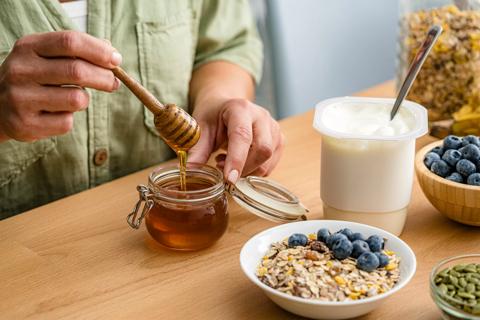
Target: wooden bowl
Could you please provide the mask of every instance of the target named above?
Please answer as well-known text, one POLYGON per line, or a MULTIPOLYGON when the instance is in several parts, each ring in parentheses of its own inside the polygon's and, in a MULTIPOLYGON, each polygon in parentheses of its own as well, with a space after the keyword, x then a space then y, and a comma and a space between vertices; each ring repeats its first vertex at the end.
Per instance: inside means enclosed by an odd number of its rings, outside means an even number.
POLYGON ((423 162, 424 156, 433 148, 442 144, 444 141, 437 141, 427 145, 417 152, 415 162, 416 174, 420 185, 425 195, 433 206, 444 215, 453 220, 465 224, 475 226, 480 226, 480 186, 472 186, 447 180, 435 174, 428 169, 423 162))

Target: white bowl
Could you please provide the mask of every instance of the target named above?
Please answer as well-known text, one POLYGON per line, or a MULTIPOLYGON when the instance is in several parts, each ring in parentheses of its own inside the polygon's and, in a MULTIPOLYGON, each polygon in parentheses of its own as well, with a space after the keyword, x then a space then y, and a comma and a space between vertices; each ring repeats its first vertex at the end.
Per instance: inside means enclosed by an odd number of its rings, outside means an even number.
POLYGON ((345 319, 363 315, 377 308, 384 300, 404 287, 412 278, 416 270, 416 259, 415 255, 408 245, 397 237, 390 233, 375 227, 353 222, 329 220, 312 220, 285 224, 268 229, 252 237, 243 247, 240 254, 240 264, 247 277, 256 285, 261 288, 270 299, 282 308, 295 314, 316 319, 345 319), (272 242, 280 241, 294 233, 315 233, 321 228, 328 228, 332 233, 344 228, 349 228, 355 232, 359 232, 368 237, 375 234, 387 239, 385 249, 394 251, 400 258, 400 280, 391 290, 377 296, 354 301, 334 302, 327 302, 291 296, 271 288, 260 281, 255 274, 256 269, 272 242))

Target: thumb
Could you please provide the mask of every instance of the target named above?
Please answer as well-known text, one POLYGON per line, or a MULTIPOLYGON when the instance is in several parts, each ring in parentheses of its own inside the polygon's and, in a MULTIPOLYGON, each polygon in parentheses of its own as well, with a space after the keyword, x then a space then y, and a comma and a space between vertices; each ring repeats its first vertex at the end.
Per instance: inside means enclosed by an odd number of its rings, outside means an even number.
POLYGON ((188 157, 188 162, 201 163, 206 163, 208 160, 213 150, 213 146, 214 142, 211 137, 210 131, 209 131, 207 126, 202 126, 201 136, 198 142, 189 150, 188 157))

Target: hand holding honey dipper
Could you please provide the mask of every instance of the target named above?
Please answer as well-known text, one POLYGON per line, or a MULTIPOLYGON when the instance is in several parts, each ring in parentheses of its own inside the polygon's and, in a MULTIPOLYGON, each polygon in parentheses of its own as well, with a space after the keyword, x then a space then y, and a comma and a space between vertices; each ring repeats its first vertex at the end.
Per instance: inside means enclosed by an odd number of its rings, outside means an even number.
POLYGON ((217 165, 229 181, 234 182, 241 176, 248 175, 264 176, 269 174, 277 164, 283 149, 284 139, 278 124, 265 109, 252 103, 254 86, 251 75, 246 71, 228 62, 218 61, 204 65, 195 70, 190 87, 191 104, 194 108, 192 117, 176 105, 164 105, 119 68, 122 57, 110 43, 83 33, 72 31, 62 31, 29 35, 18 40, 0 69, 0 142, 8 140, 33 141, 70 132, 73 126, 73 113, 87 109, 89 97, 84 87, 110 92, 119 88, 119 77, 155 115, 155 125, 168 145, 176 151, 190 152, 189 161, 203 163, 218 149, 225 148, 226 152, 220 153, 216 158, 217 165))
MULTIPOLYGON (((233 96, 246 97, 253 95, 248 92, 231 92, 227 95, 215 85, 207 85, 212 81, 211 74, 217 79, 219 63, 203 66, 197 70, 195 79, 201 79, 201 86, 194 81, 191 85, 191 95, 194 106, 193 118, 186 112, 174 105, 164 105, 159 102, 150 93, 118 67, 113 69, 114 74, 155 114, 155 124, 165 141, 176 151, 189 151, 189 162, 205 163, 213 152, 224 147, 227 151, 216 155, 217 167, 223 170, 225 178, 234 184, 240 176, 248 175, 265 176, 270 174, 280 159, 284 146, 285 139, 281 132, 278 124, 271 116, 268 111, 244 98, 229 98, 233 96), (202 130, 200 135, 200 126, 202 130)), ((224 80, 221 88, 244 88, 249 86, 235 86, 236 81, 244 81, 253 85, 250 75, 234 67, 229 71, 236 76, 224 80)), ((222 70, 229 69, 230 65, 225 62, 220 62, 222 70)))

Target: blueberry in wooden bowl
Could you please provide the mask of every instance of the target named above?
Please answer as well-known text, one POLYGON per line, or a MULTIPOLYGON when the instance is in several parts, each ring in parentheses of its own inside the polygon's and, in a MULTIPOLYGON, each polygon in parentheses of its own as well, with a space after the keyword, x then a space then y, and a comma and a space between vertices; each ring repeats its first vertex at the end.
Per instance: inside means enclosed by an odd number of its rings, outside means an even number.
POLYGON ((417 152, 415 162, 416 174, 420 185, 425 195, 430 202, 440 213, 453 220, 467 225, 480 226, 480 138, 473 136, 461 137, 449 136, 443 140, 430 143, 417 152))

